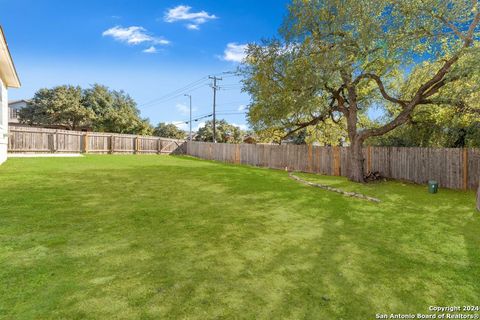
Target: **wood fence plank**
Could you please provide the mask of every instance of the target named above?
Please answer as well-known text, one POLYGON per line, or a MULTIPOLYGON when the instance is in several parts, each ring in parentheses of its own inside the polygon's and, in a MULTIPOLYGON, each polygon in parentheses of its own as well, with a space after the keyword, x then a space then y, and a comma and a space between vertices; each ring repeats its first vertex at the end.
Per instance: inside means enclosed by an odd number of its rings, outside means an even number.
MULTIPOLYGON (((431 179, 437 180, 441 187, 459 189, 476 189, 478 185, 478 173, 480 169, 480 150, 473 149, 469 150, 453 149, 425 148, 379 147, 368 147, 363 150, 366 158, 365 169, 372 171, 379 171, 382 176, 424 184, 431 179), (471 159, 473 153, 478 155, 475 161, 471 159)), ((258 145, 244 144, 235 146, 227 145, 223 147, 218 144, 188 142, 189 155, 226 162, 244 163, 249 165, 294 171, 312 172, 337 176, 345 176, 348 172, 348 148, 342 147, 322 147, 306 145, 258 145)))

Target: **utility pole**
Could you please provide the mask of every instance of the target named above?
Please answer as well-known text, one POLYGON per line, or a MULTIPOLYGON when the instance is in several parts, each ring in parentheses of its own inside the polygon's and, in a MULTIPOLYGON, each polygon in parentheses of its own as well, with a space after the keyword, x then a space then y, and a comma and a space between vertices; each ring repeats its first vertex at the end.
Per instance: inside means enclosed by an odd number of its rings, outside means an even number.
POLYGON ((185 94, 183 95, 189 97, 189 108, 190 112, 189 127, 189 141, 192 141, 192 96, 189 94, 185 94))
POLYGON ((223 79, 215 76, 208 76, 210 77, 208 78, 213 80, 212 90, 213 88, 213 124, 212 122, 213 128, 213 141, 214 143, 218 142, 216 140, 216 91, 220 88, 218 87, 217 86, 217 81, 221 81, 223 79))

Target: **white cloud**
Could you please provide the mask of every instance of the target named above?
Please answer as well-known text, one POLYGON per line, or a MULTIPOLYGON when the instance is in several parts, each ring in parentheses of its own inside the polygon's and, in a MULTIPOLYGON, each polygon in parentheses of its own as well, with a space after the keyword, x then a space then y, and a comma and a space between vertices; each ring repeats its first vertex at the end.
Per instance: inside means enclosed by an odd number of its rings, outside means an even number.
POLYGON ((161 38, 155 37, 149 34, 146 29, 140 26, 132 26, 124 28, 120 26, 116 26, 107 30, 102 33, 103 36, 110 36, 116 40, 120 42, 126 43, 130 45, 138 45, 144 43, 154 44, 161 45, 166 45, 170 43, 169 41, 161 38))
POLYGON ((229 43, 228 42, 227 47, 224 51, 223 60, 233 62, 242 62, 246 56, 246 50, 248 45, 245 44, 229 43))
POLYGON ((142 51, 142 52, 151 54, 156 53, 158 52, 157 48, 154 46, 150 46, 150 47, 142 51))
POLYGON ((190 6, 180 5, 170 9, 166 12, 164 17, 164 21, 171 23, 179 21, 186 21, 190 23, 186 27, 191 30, 198 30, 200 25, 205 23, 210 20, 218 18, 216 16, 205 11, 192 12, 190 6))
POLYGON ((240 105, 237 110, 241 112, 242 111, 246 110, 248 108, 244 105, 240 105))
MULTIPOLYGON (((172 122, 172 124, 173 124, 179 129, 184 131, 189 130, 188 124, 187 124, 184 122, 172 122)), ((167 124, 169 124, 168 122, 167 124)))
POLYGON ((193 24, 187 24, 187 29, 192 30, 197 30, 201 29, 199 27, 199 25, 193 24))
POLYGON ((244 131, 248 129, 248 126, 245 124, 238 124, 232 123, 232 125, 240 128, 240 129, 244 131))
MULTIPOLYGON (((175 125, 177 128, 186 132, 189 132, 189 124, 179 121, 173 121, 175 122, 170 122, 170 123, 175 125)), ((192 122, 192 131, 195 132, 199 130, 199 128, 204 127, 206 123, 204 122, 192 122)), ((167 124, 169 124, 168 121, 167 124)))
MULTIPOLYGON (((189 115, 190 111, 190 107, 186 105, 182 104, 177 104, 176 107, 177 111, 183 115, 189 115)), ((192 112, 195 112, 197 109, 194 107, 192 107, 192 112)))
POLYGON ((195 127, 195 123, 192 123, 192 131, 198 131, 200 128, 205 127, 206 123, 207 122, 199 122, 195 127))

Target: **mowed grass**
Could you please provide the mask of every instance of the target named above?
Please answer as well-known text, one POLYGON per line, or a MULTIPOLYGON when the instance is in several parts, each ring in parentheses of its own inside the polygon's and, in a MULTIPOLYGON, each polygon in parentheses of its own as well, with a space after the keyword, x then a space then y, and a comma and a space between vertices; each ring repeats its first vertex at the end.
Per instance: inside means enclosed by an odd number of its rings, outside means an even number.
POLYGON ((480 215, 474 211, 474 193, 442 190, 436 195, 427 194, 426 187, 396 182, 385 182, 368 185, 355 184, 339 178, 302 174, 303 178, 328 184, 380 198, 383 203, 377 204, 306 186, 289 179, 286 172, 242 166, 228 165, 185 157, 161 156, 105 156, 70 158, 11 159, 0 168, 0 319, 374 319, 376 313, 427 313, 430 305, 478 305, 480 293, 480 215))

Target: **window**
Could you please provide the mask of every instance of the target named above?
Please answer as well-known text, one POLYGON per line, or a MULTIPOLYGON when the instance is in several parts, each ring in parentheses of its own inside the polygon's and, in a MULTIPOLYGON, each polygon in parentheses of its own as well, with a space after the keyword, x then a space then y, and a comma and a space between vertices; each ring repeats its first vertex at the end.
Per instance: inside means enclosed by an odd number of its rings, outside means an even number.
POLYGON ((12 120, 18 119, 19 115, 19 110, 14 108, 9 108, 9 119, 12 120))

